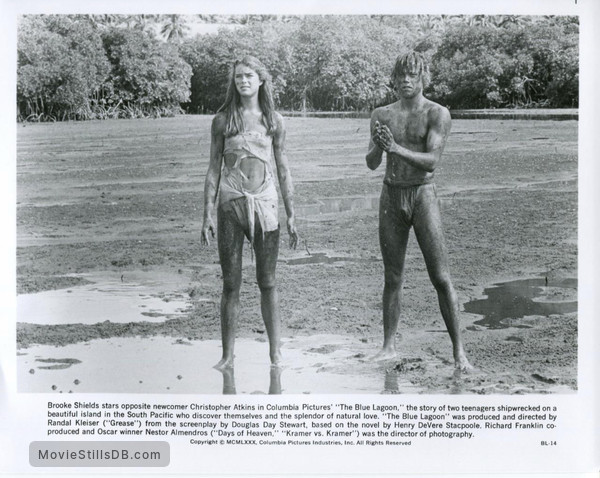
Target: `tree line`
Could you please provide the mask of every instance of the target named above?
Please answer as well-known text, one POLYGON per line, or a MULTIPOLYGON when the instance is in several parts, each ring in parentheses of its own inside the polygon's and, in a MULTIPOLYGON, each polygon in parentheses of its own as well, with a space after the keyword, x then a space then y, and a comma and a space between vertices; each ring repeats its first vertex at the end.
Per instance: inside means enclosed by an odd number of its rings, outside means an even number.
POLYGON ((20 18, 18 29, 17 101, 19 119, 26 120, 94 119, 172 115, 180 113, 214 113, 223 102, 232 61, 241 55, 252 54, 263 61, 273 76, 274 97, 278 108, 284 110, 347 111, 366 111, 395 100, 396 96, 389 79, 396 55, 408 49, 418 50, 430 61, 431 81, 425 92, 430 98, 451 108, 548 107, 578 107, 579 25, 576 17, 537 16, 431 15, 318 15, 302 16, 268 15, 197 15, 194 21, 222 25, 218 32, 190 37, 190 18, 179 15, 27 15, 20 18))

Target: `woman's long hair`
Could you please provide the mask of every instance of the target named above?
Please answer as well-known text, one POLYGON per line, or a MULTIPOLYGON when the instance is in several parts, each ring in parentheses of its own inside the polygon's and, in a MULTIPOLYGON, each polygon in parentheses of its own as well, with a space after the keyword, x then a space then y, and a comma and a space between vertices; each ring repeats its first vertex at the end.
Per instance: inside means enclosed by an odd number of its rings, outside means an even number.
POLYGON ((225 133, 226 137, 234 136, 245 130, 244 122, 241 110, 241 103, 240 96, 235 84, 235 70, 238 65, 243 65, 255 71, 260 79, 263 83, 259 88, 258 97, 259 105, 262 112, 262 121, 267 130, 267 134, 272 135, 276 127, 274 119, 274 104, 272 96, 271 76, 264 65, 255 57, 248 55, 234 61, 231 69, 228 87, 224 104, 219 108, 219 112, 225 112, 227 119, 225 133))

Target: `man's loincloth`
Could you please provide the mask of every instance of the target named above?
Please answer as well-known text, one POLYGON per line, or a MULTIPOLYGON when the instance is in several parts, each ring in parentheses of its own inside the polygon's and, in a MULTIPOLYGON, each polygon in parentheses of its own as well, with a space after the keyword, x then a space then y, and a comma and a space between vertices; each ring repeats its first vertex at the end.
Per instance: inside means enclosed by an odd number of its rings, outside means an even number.
POLYGON ((392 220, 396 224, 407 229, 413 226, 416 219, 420 216, 428 216, 432 208, 438 208, 437 192, 434 182, 406 187, 391 186, 384 182, 380 198, 380 218, 387 218, 392 220))

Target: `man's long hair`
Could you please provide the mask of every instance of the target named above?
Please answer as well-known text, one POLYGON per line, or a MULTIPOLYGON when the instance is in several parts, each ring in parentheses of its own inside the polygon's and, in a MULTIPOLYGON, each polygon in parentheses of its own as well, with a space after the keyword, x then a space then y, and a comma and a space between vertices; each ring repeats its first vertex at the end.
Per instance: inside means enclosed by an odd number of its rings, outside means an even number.
POLYGON ((403 73, 409 72, 410 73, 417 73, 420 75, 424 89, 429 84, 430 76, 429 68, 426 60, 423 55, 417 52, 412 51, 399 55, 396 60, 391 76, 391 81, 392 85, 396 86, 398 77, 403 73))
POLYGON ((252 56, 248 55, 234 61, 231 69, 225 103, 217 110, 225 112, 227 118, 226 122, 225 137, 234 136, 245 130, 245 126, 241 109, 241 103, 240 96, 235 84, 235 70, 238 65, 243 65, 255 71, 260 79, 263 83, 259 88, 258 97, 259 105, 262 112, 262 121, 267 130, 267 134, 272 135, 275 131, 276 126, 274 119, 274 104, 272 96, 271 76, 261 61, 252 56))

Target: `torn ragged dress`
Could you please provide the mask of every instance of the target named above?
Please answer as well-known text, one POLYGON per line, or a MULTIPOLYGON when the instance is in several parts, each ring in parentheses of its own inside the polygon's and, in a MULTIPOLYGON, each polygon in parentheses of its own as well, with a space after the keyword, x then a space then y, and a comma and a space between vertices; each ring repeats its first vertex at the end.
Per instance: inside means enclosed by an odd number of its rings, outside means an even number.
POLYGON ((236 135, 225 138, 223 156, 234 154, 235 160, 232 166, 228 167, 224 160, 219 189, 219 207, 230 207, 235 213, 242 227, 246 229, 251 243, 254 243, 255 217, 258 218, 263 233, 276 230, 279 226, 278 213, 278 195, 274 180, 272 161, 272 136, 256 132, 243 132, 236 135), (251 191, 244 189, 243 184, 248 179, 240 168, 241 160, 248 157, 257 158, 265 164, 265 175, 263 183, 255 190, 251 191), (246 201, 235 201, 243 197, 246 201))

